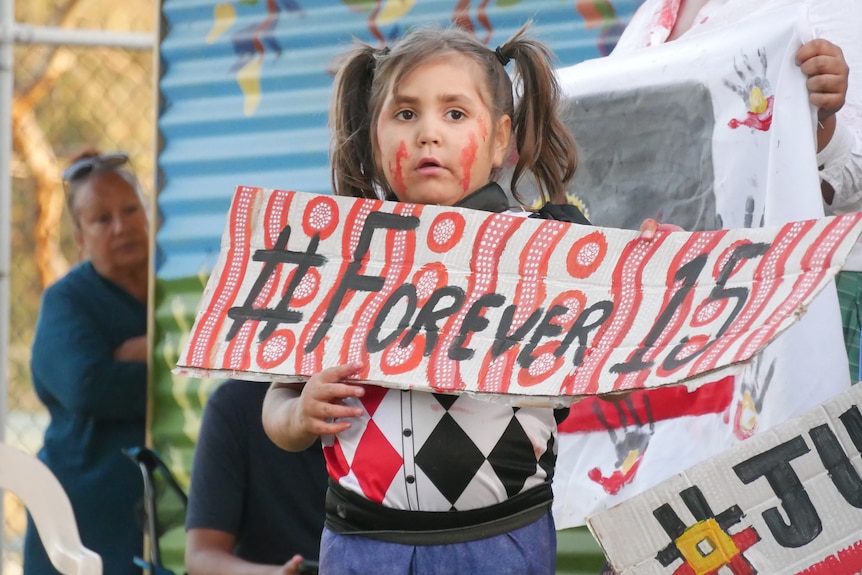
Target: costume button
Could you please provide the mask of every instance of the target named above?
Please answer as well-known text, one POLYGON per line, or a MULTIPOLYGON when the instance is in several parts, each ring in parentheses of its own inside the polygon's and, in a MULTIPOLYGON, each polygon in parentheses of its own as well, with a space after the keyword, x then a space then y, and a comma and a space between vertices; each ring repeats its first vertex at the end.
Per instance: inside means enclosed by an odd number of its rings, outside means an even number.
POLYGON ((337 514, 340 518, 345 519, 347 518, 347 510, 345 506, 340 504, 336 506, 336 510, 337 514))
POLYGON ((412 434, 412 430, 408 428, 405 428, 403 431, 403 435, 406 437, 410 437, 412 434))
POLYGON ((415 482, 415 477, 412 475, 407 475, 406 478, 407 483, 412 484, 415 482))

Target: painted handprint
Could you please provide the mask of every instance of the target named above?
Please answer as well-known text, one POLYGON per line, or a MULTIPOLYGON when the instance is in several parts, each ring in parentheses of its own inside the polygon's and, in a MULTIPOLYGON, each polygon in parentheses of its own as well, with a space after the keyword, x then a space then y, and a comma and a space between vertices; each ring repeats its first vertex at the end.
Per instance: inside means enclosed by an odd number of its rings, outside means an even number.
POLYGON ((759 48, 757 52, 757 59, 760 65, 760 70, 756 70, 752 64, 752 58, 747 54, 742 55, 742 66, 734 59, 734 69, 739 79, 739 83, 735 83, 725 79, 723 84, 741 97, 747 108, 746 117, 739 119, 731 119, 727 125, 732 129, 736 129, 742 125, 760 131, 768 131, 772 122, 774 96, 766 76, 767 68, 767 58, 765 48, 759 48))

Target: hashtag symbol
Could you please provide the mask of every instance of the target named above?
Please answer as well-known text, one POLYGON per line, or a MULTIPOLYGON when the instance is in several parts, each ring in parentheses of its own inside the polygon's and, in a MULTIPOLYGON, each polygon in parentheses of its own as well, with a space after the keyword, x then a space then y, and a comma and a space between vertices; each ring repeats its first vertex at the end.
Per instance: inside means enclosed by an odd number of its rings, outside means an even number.
POLYGON ((735 575, 756 575, 757 571, 742 554, 761 538, 752 526, 732 535, 728 530, 740 521, 744 515, 738 505, 732 506, 718 515, 714 514, 697 486, 684 489, 679 495, 697 522, 687 527, 669 504, 665 504, 654 510, 653 514, 672 540, 670 544, 661 550, 655 558, 666 568, 680 559, 684 562, 674 571, 674 575, 718 575, 719 569, 726 567, 735 575))
POLYGON ((255 261, 265 262, 243 305, 229 308, 227 314, 234 322, 226 336, 226 341, 232 340, 246 321, 266 322, 259 336, 260 341, 265 341, 282 323, 300 323, 304 317, 300 312, 289 309, 290 302, 303 277, 311 267, 320 267, 326 263, 326 258, 316 253, 320 240, 319 236, 312 237, 308 244, 306 251, 289 251, 287 246, 291 233, 291 227, 285 225, 272 249, 257 249, 251 258, 255 261), (294 265, 295 269, 280 301, 274 308, 256 308, 254 304, 261 292, 280 267, 281 266, 294 265))

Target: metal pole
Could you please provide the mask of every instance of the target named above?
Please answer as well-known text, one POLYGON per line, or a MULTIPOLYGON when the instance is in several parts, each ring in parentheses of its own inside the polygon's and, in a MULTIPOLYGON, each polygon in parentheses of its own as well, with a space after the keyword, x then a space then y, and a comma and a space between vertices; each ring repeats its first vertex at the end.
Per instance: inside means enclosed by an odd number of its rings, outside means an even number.
MULTIPOLYGON (((0 115, 0 184, 0 441, 5 441, 8 409, 7 401, 9 364, 8 355, 10 320, 10 286, 11 250, 10 240, 11 210, 12 106, 14 78, 13 73, 13 58, 14 42, 12 36, 14 24, 14 0, 0 0, 0 115)), ((3 506, 3 491, 0 489, 0 518, 5 518, 3 506)), ((0 571, 4 563, 3 550, 4 545, 0 545, 0 571)))
POLYGON ((22 24, 14 24, 12 30, 12 36, 15 43, 22 44, 47 44, 109 47, 148 50, 155 46, 154 33, 115 32, 98 30, 71 29, 52 27, 38 27, 22 24))
POLYGON ((8 355, 10 320, 9 316, 11 251, 10 240, 11 207, 12 111, 13 83, 13 56, 14 42, 12 33, 14 26, 14 0, 0 0, 0 111, 3 115, 0 119, 0 441, 5 441, 5 430, 7 423, 8 365, 8 355))

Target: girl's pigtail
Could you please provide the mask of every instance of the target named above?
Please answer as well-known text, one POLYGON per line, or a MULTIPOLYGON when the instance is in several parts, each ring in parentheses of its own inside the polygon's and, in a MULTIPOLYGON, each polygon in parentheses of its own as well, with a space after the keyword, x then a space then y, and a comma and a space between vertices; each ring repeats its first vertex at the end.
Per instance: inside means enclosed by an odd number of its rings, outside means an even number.
POLYGON ((369 101, 377 60, 388 53, 388 49, 380 50, 363 43, 359 44, 345 56, 335 77, 330 121, 333 132, 331 155, 331 176, 334 193, 338 195, 376 199, 377 195, 373 184, 375 167, 371 142, 369 101))
POLYGON ((511 193, 519 201, 516 184, 526 169, 534 173, 542 200, 557 203, 566 203, 565 188, 574 175, 577 164, 577 152, 573 136, 559 117, 561 93, 552 63, 553 55, 543 43, 523 36, 528 25, 525 25, 508 41, 498 49, 498 57, 515 59, 515 77, 516 103, 512 123, 519 157, 512 174, 511 193))

